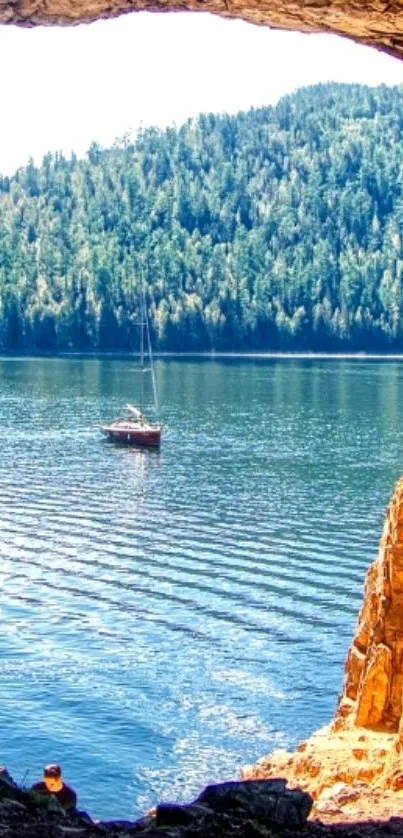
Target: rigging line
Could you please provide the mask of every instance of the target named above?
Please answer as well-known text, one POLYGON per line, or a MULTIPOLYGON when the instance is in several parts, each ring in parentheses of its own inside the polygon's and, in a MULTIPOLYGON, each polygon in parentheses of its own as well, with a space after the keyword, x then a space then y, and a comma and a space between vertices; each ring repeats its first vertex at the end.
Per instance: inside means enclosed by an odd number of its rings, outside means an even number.
POLYGON ((158 402, 156 384, 154 368, 152 358, 152 353, 150 333, 149 323, 147 313, 146 307, 144 305, 144 309, 146 332, 148 352, 150 360, 150 366, 152 385, 154 401, 155 409, 157 412, 158 408, 158 402))
MULTIPOLYGON (((144 329, 145 307, 144 293, 143 278, 143 271, 141 268, 140 277, 140 365, 141 371, 144 371, 144 329)), ((140 408, 142 412, 144 409, 144 376, 141 377, 141 385, 140 408)))

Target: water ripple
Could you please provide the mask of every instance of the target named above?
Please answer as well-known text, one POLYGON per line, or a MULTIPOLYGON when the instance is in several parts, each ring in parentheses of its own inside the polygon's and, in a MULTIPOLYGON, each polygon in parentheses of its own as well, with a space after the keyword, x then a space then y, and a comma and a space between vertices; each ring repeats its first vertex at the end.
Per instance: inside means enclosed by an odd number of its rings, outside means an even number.
POLYGON ((131 817, 162 798, 189 799, 205 782, 237 775, 241 764, 257 758, 273 748, 291 746, 330 718, 341 686, 342 665, 360 604, 365 571, 376 553, 385 504, 401 468, 400 416, 403 405, 403 377, 398 362, 296 361, 179 362, 157 361, 157 375, 166 432, 160 453, 121 448, 105 443, 92 428, 100 417, 114 416, 127 398, 129 361, 5 359, 0 360, 1 518, 0 683, 4 761, 18 778, 28 770, 33 781, 46 761, 61 760, 67 777, 80 791, 80 804, 98 816, 131 817))

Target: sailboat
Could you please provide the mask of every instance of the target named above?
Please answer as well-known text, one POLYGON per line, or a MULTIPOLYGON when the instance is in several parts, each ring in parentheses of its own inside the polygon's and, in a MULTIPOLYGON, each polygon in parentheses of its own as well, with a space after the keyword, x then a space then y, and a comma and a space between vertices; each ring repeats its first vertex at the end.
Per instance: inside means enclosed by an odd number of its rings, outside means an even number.
POLYGON ((154 409, 156 413, 158 405, 156 385, 151 344, 150 331, 142 283, 140 293, 140 366, 139 370, 141 377, 140 400, 140 408, 129 403, 125 407, 125 415, 121 418, 116 418, 109 424, 100 424, 100 431, 110 439, 122 443, 130 445, 159 447, 161 440, 162 428, 160 424, 148 421, 143 413, 144 393, 144 382, 145 374, 149 373, 151 377, 154 409))

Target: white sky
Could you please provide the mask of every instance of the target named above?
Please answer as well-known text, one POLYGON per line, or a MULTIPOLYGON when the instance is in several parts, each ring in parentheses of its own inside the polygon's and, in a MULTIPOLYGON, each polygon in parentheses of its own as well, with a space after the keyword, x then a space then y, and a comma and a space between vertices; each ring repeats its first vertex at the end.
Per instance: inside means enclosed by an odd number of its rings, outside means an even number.
POLYGON ((403 83, 403 63, 376 51, 333 36, 281 32, 199 13, 155 14, 137 13, 80 27, 24 29, 0 26, 0 104, 2 119, 0 150, 0 172, 10 173, 32 155, 39 164, 45 151, 61 149, 68 154, 73 149, 81 156, 93 140, 108 146, 118 137, 140 125, 181 123, 189 116, 208 111, 233 113, 254 106, 275 103, 281 95, 302 86, 320 81, 360 82, 374 85, 403 83))

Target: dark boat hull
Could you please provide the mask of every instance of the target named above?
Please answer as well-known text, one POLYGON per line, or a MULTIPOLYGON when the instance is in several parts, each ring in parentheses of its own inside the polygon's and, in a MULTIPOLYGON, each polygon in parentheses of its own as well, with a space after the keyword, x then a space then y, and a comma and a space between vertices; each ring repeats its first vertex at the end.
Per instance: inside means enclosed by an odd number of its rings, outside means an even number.
POLYGON ((161 437, 161 428, 158 426, 147 426, 135 428, 115 427, 112 425, 108 426, 101 426, 99 430, 111 440, 124 444, 129 445, 157 447, 160 445, 161 437))

